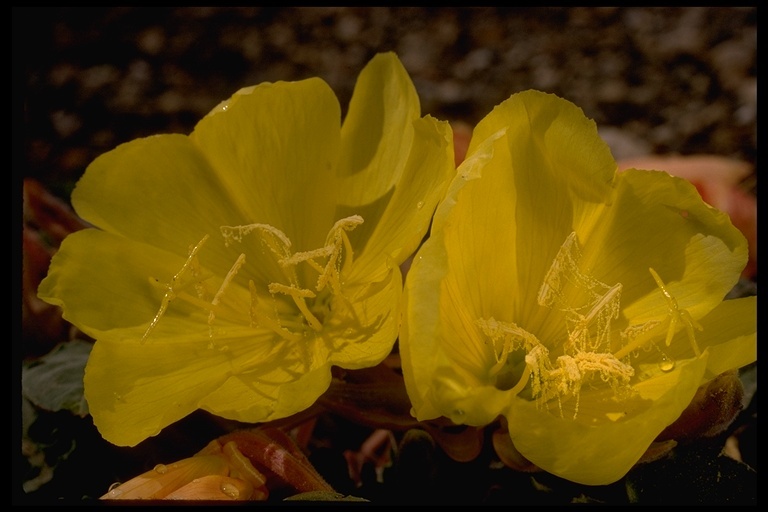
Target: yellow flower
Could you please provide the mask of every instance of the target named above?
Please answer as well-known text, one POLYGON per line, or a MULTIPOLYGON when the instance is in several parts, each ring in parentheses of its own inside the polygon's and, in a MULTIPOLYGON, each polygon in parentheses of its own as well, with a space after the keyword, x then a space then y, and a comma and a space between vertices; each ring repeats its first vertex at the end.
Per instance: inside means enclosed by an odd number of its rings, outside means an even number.
POLYGON ((575 105, 551 95, 530 91, 514 95, 497 107, 475 128, 466 159, 435 214, 431 235, 416 256, 406 280, 405 316, 400 339, 405 381, 417 419, 426 420, 444 416, 459 424, 482 426, 506 416, 510 438, 520 453, 544 470, 578 483, 600 485, 618 480, 634 465, 660 432, 683 412, 701 385, 723 372, 756 361, 756 297, 724 300, 747 261, 747 242, 725 215, 703 202, 692 184, 661 172, 630 170, 617 174, 617 165, 593 124, 575 105))
POLYGON ((189 136, 172 134, 133 140, 99 157, 90 165, 71 196, 76 213, 96 227, 72 234, 63 243, 38 291, 42 300, 62 306, 66 319, 97 340, 85 370, 85 394, 93 419, 104 438, 117 445, 134 445, 199 408, 235 421, 262 422, 288 416, 309 407, 329 386, 332 365, 353 369, 376 365, 391 351, 399 329, 402 288, 400 264, 414 252, 427 231, 434 208, 455 173, 450 125, 420 114, 419 100, 410 78, 394 53, 376 55, 360 74, 343 126, 339 102, 319 77, 296 82, 267 83, 241 90, 202 119, 189 136))

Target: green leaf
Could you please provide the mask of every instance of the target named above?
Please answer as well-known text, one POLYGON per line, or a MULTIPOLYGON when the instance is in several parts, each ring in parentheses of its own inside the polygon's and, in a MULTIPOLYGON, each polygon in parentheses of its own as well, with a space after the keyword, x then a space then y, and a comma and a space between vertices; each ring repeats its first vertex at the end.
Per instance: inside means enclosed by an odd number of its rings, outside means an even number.
POLYGON ((84 397, 83 388, 84 369, 89 356, 92 344, 81 340, 75 340, 61 344, 45 356, 33 362, 24 364, 22 370, 22 393, 31 402, 42 409, 54 412, 61 410, 68 410, 77 416, 84 417, 89 414, 88 407, 84 397))

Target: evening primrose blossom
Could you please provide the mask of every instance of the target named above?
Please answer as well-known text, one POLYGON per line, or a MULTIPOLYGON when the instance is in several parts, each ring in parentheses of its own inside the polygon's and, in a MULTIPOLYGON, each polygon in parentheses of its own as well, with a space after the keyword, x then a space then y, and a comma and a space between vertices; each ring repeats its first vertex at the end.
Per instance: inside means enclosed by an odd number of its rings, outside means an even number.
POLYGON ((354 369, 376 365, 389 354, 398 335, 402 289, 401 263, 411 256, 426 233, 436 204, 455 173, 450 126, 429 116, 421 117, 419 99, 407 73, 393 52, 376 55, 360 74, 343 125, 339 103, 329 86, 319 78, 263 84, 242 89, 203 118, 190 135, 161 135, 130 141, 95 159, 73 191, 72 202, 77 214, 96 227, 69 235, 52 261, 48 275, 38 289, 42 300, 61 306, 66 319, 96 340, 86 368, 85 394, 93 419, 103 437, 114 444, 132 446, 198 409, 242 422, 263 422, 292 415, 312 405, 331 383, 331 365, 354 369))
POLYGON ((703 383, 756 360, 756 297, 724 300, 747 261, 747 242, 726 215, 704 203, 691 184, 666 173, 631 169, 620 174, 607 146, 599 137, 594 123, 570 102, 536 90, 510 96, 476 126, 465 160, 435 214, 429 238, 416 255, 406 281, 406 310, 399 343, 406 386, 418 421, 444 416, 459 424, 482 426, 505 416, 511 441, 519 452, 541 469, 578 483, 601 486, 619 480, 636 463, 661 431, 678 418, 703 383))

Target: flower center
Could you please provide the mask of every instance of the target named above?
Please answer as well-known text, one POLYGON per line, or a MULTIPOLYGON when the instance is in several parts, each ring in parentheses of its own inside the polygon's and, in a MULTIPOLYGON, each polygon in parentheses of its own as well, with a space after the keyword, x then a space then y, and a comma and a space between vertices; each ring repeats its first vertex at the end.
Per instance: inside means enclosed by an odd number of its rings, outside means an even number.
MULTIPOLYGON (((578 412, 580 392, 585 383, 602 383, 609 386, 617 396, 631 393, 630 381, 635 374, 631 361, 632 354, 641 348, 652 346, 663 336, 668 347, 679 329, 685 329, 693 351, 698 356, 700 351, 694 337, 694 329, 702 329, 686 309, 681 309, 654 269, 649 269, 666 302, 667 314, 665 318, 630 326, 619 332, 611 327, 611 323, 619 318, 622 283, 609 285, 582 271, 578 263, 582 254, 574 231, 568 236, 558 252, 539 290, 537 301, 540 306, 555 308, 564 314, 566 330, 561 355, 553 361, 549 349, 533 334, 514 323, 499 321, 493 318, 479 319, 477 323, 483 333, 490 338, 496 363, 489 369, 489 374, 499 389, 510 389, 517 395, 530 385, 531 396, 541 406, 556 398, 562 415, 562 398, 575 397, 574 418, 578 412), (500 384, 509 376, 510 354, 517 350, 525 350, 525 367, 517 383, 512 387, 500 384), (617 334, 621 341, 617 351, 612 338, 617 334)), ((672 371, 674 363, 662 353, 661 371, 672 371)))
MULTIPOLYGON (((244 236, 255 233, 274 256, 282 272, 282 280, 268 283, 266 287, 260 288, 251 280, 249 284, 250 304, 248 313, 251 325, 257 325, 272 331, 284 339, 294 341, 302 338, 307 330, 318 332, 322 330, 324 317, 329 313, 332 294, 342 298, 342 273, 353 261, 353 251, 347 233, 362 223, 364 218, 355 215, 338 220, 330 230, 322 247, 310 251, 292 252, 290 239, 280 230, 268 224, 252 224, 236 226, 222 226, 220 230, 226 246, 242 241, 244 236), (311 287, 303 286, 299 276, 306 275, 300 267, 305 265, 318 276, 311 287), (294 309, 285 306, 286 300, 293 305, 294 309)), ((197 254, 209 238, 207 234, 199 243, 190 249, 188 257, 181 269, 163 288, 165 292, 159 309, 141 340, 145 341, 166 311, 171 301, 178 298, 208 311, 209 335, 213 337, 212 324, 217 317, 233 317, 232 312, 222 307, 221 301, 232 281, 246 261, 246 254, 240 254, 209 301, 210 293, 205 292, 202 282, 210 277, 202 273, 197 254), (198 294, 193 295, 185 290, 193 284, 198 294)))

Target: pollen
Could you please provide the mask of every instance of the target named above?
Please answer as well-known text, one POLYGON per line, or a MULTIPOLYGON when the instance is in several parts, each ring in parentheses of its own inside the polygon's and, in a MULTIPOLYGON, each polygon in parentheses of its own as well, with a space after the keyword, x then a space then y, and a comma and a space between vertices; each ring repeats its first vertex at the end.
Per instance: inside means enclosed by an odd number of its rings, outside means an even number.
POLYGON ((538 294, 538 305, 551 307, 555 305, 561 305, 569 302, 564 293, 567 285, 570 284, 575 289, 588 292, 594 299, 602 295, 602 291, 609 289, 610 287, 580 270, 579 264, 582 254, 577 234, 571 231, 560 248, 544 278, 538 294))
POLYGON ((611 285, 606 284, 580 269, 579 262, 582 253, 576 233, 572 232, 568 236, 555 257, 551 266, 546 274, 538 295, 539 306, 556 307, 565 313, 568 327, 568 338, 566 350, 585 351, 599 351, 610 347, 611 322, 619 317, 622 283, 611 285))
POLYGON ((630 365, 621 361, 609 353, 587 352, 578 352, 574 355, 565 355, 558 357, 553 367, 550 363, 548 358, 538 357, 534 359, 537 367, 533 372, 534 378, 539 381, 533 385, 535 397, 540 406, 556 397, 562 415, 562 398, 571 396, 576 398, 573 419, 577 417, 582 387, 587 383, 594 383, 596 379, 608 385, 617 396, 628 391, 630 382, 635 373, 634 368, 630 365))
POLYGON ((630 381, 635 374, 634 368, 611 352, 612 336, 618 334, 612 327, 612 322, 620 317, 621 294, 623 287, 621 283, 609 285, 581 268, 582 251, 574 231, 566 239, 556 255, 542 282, 537 299, 539 305, 552 309, 564 315, 565 331, 561 339, 541 341, 532 333, 513 322, 497 320, 493 317, 478 320, 477 324, 492 343, 495 361, 489 372, 493 377, 502 371, 512 351, 525 350, 525 369, 513 391, 518 394, 530 383, 530 396, 541 408, 555 400, 563 416, 563 399, 574 398, 573 419, 577 417, 582 390, 585 385, 606 386, 618 396, 631 393, 630 381), (553 360, 558 351, 561 355, 553 360))
POLYGON ((539 340, 532 334, 528 332, 511 322, 501 322, 492 317, 488 319, 480 319, 476 322, 485 335, 491 339, 493 346, 496 363, 489 371, 490 376, 496 376, 503 368, 507 363, 508 357, 512 350, 524 349, 528 352, 540 344, 539 340))

